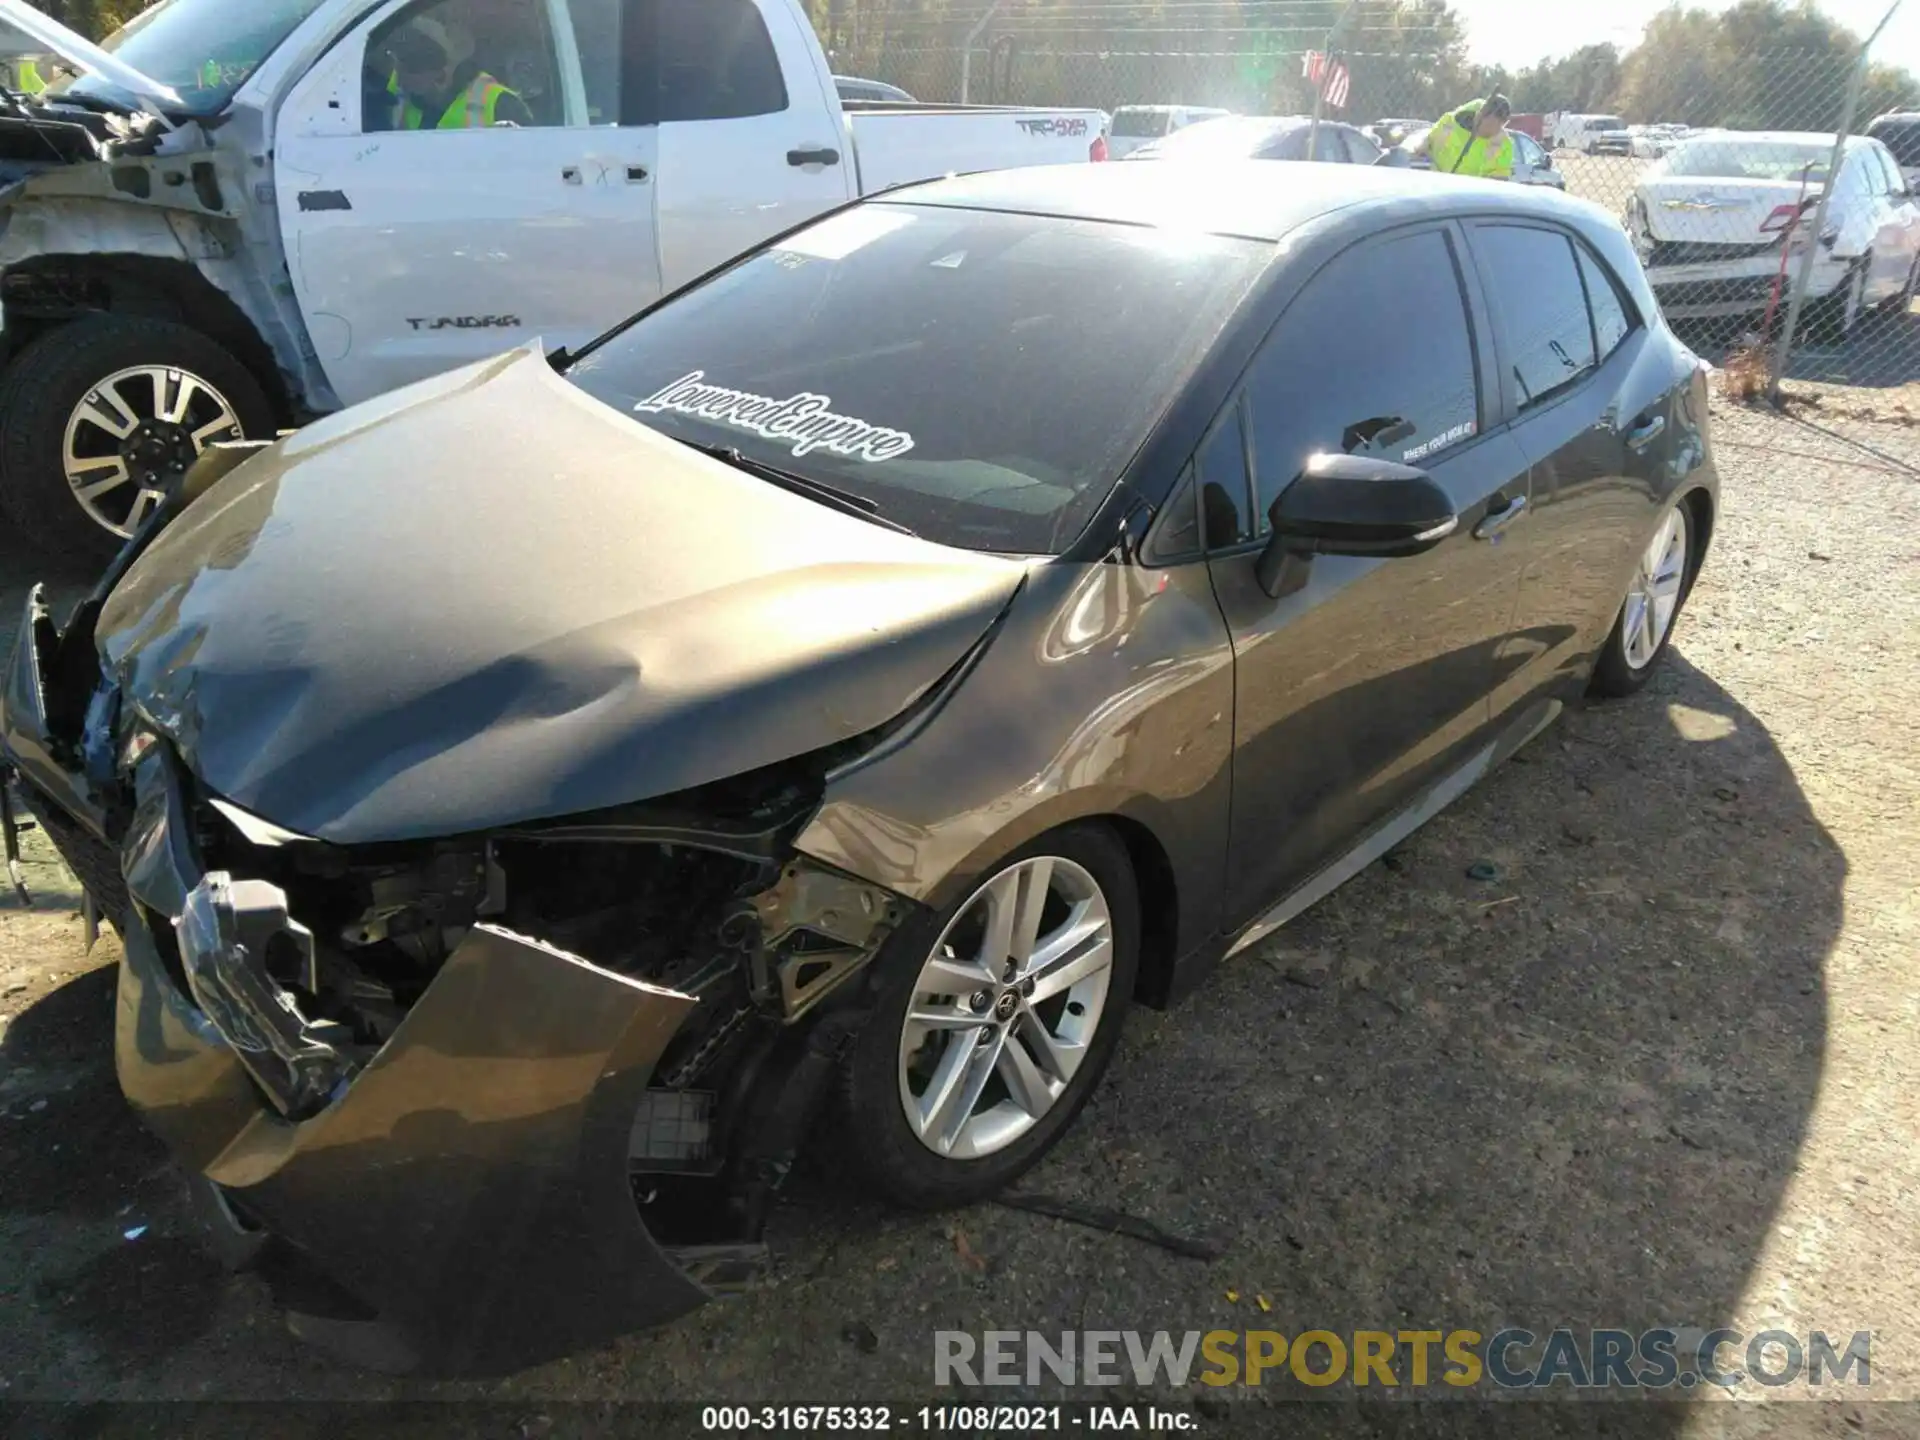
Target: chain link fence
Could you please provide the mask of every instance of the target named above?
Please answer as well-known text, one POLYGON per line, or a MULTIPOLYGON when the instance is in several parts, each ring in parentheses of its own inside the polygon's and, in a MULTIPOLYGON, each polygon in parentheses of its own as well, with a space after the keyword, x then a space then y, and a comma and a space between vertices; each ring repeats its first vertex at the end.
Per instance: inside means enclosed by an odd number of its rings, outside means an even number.
MULTIPOLYGON (((1723 369, 1723 389, 1735 397, 1775 395, 1844 432, 1851 421, 1920 423, 1920 91, 1904 73, 1870 66, 1868 54, 1758 50, 1725 58, 1708 74, 1689 62, 1645 65, 1622 86, 1623 104, 1614 112, 1515 115, 1517 179, 1555 186, 1598 204, 1628 228, 1669 321, 1693 347, 1723 369)), ((1099 49, 1004 37, 972 48, 891 46, 835 56, 835 70, 888 81, 924 101, 1089 106, 1109 112, 1117 152, 1168 126, 1165 107, 1219 107, 1245 114, 1308 114, 1315 100, 1302 64, 1309 45, 1165 49, 1116 43, 1099 49)), ((1432 118, 1473 98, 1456 59, 1393 47, 1390 38, 1358 35, 1336 53, 1349 75, 1348 104, 1324 111, 1327 121, 1359 127, 1383 143, 1416 142, 1432 118)))

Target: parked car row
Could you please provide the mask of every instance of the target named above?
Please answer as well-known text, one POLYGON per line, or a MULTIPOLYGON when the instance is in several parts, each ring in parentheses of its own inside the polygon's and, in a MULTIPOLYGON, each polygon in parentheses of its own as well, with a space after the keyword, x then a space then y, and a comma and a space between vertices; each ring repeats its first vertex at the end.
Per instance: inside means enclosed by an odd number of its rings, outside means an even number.
POLYGON ((1836 142, 1828 133, 1718 131, 1697 133, 1682 140, 1637 179, 1624 219, 1664 310, 1670 318, 1732 317, 1760 313, 1779 296, 1787 270, 1812 255, 1808 291, 1814 328, 1834 340, 1846 340, 1863 318, 1904 313, 1920 287, 1920 200, 1886 144, 1870 136, 1850 136, 1843 145, 1837 181, 1829 173, 1836 142), (1818 204, 1831 180, 1832 192, 1820 234, 1812 233, 1818 204))

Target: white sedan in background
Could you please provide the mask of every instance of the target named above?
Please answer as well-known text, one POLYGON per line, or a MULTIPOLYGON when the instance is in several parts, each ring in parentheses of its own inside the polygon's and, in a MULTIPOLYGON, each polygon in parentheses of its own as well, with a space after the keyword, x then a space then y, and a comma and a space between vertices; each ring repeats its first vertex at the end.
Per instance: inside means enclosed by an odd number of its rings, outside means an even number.
POLYGON ((1665 156, 1681 141, 1692 133, 1689 126, 1674 124, 1652 124, 1629 127, 1631 155, 1636 158, 1658 159, 1665 156))
POLYGON ((1889 151, 1880 141, 1857 135, 1846 140, 1841 168, 1821 235, 1810 233, 1833 150, 1833 136, 1813 133, 1718 131, 1690 136, 1641 175, 1624 219, 1668 319, 1738 316, 1762 313, 1772 297, 1785 254, 1789 284, 1807 251, 1813 251, 1809 290, 1814 328, 1832 339, 1845 339, 1869 311, 1904 312, 1920 279, 1920 207, 1889 151))

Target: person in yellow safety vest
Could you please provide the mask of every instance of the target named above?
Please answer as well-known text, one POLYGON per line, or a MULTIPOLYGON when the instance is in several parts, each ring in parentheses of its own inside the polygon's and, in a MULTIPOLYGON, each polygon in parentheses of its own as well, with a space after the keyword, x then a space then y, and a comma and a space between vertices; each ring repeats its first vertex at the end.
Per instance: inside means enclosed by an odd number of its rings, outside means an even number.
POLYGON ((1512 110, 1509 100, 1496 93, 1485 100, 1473 102, 1442 116, 1430 130, 1425 149, 1435 172, 1472 176, 1510 179, 1513 172, 1515 146, 1505 127, 1512 110))
POLYGON ((47 87, 47 81, 40 75, 36 60, 29 58, 21 60, 16 68, 16 87, 20 93, 30 96, 38 95, 44 93, 47 87))
POLYGON ((445 48, 429 34, 410 28, 395 34, 389 48, 396 63, 387 88, 395 98, 392 130, 484 128, 503 123, 525 127, 533 124, 532 114, 518 94, 469 60, 454 66, 445 48))

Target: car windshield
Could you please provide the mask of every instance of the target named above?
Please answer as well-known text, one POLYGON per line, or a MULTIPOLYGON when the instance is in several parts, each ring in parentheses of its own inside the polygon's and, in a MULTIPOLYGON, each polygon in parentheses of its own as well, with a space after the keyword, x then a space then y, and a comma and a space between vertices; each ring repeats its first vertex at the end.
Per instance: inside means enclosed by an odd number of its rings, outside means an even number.
POLYGON ((1588 122, 1587 129, 1591 131, 1604 131, 1617 130, 1626 128, 1623 121, 1619 117, 1607 116, 1600 116, 1588 122))
MULTIPOLYGON (((211 114, 223 108, 250 75, 325 0, 160 0, 99 43, 102 48, 129 66, 177 90, 190 113, 211 114)), ((132 107, 136 98, 100 75, 79 75, 50 87, 50 93, 132 107)))
POLYGON ((1219 117, 1196 123, 1166 137, 1139 154, 1160 158, 1191 158, 1210 157, 1223 159, 1250 156, 1283 133, 1287 127, 1269 119, 1257 117, 1219 117))
POLYGON ((1136 107, 1122 107, 1113 114, 1112 135, 1121 138, 1152 138, 1166 134, 1172 117, 1170 111, 1136 107))
POLYGON ((1773 141, 1742 138, 1686 142, 1673 150, 1658 167, 1664 173, 1682 177, 1745 179, 1776 181, 1801 179, 1804 172, 1811 181, 1824 181, 1832 149, 1832 141, 1773 141))
POLYGON ((758 253, 590 346, 566 373, 590 395, 679 440, 724 449, 855 495, 889 519, 941 543, 998 553, 1058 553, 1074 540, 1267 260, 1271 246, 1189 232, 1023 214, 887 203, 845 210, 758 253))

